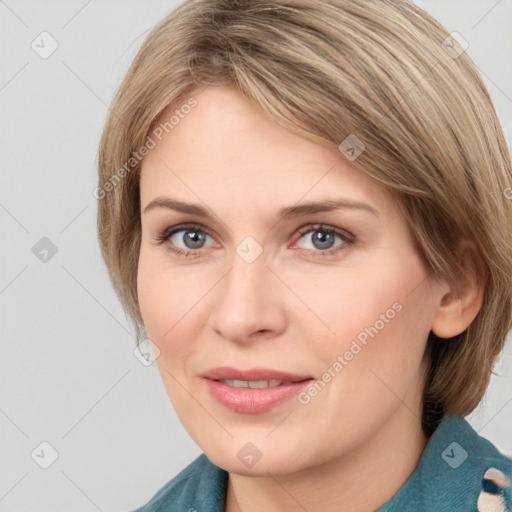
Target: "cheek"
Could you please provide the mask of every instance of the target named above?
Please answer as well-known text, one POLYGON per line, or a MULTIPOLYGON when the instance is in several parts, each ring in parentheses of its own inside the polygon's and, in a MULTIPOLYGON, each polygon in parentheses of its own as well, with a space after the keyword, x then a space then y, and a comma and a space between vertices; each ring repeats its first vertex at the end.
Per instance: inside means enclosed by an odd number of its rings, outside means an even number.
POLYGON ((155 342, 161 338, 161 333, 168 329, 170 318, 165 312, 172 311, 172 304, 168 304, 169 297, 165 292, 165 286, 158 271, 151 271, 151 267, 141 254, 139 260, 139 264, 137 280, 137 291, 139 304, 142 318, 149 337, 155 342))
POLYGON ((185 333, 184 329, 187 325, 187 312, 197 300, 194 296, 188 301, 185 294, 188 289, 185 283, 175 279, 176 272, 164 272, 141 253, 137 281, 138 298, 142 317, 148 337, 160 350, 159 356, 156 361, 164 386, 171 402, 179 413, 186 408, 189 398, 187 394, 183 394, 182 387, 177 383, 186 381, 184 374, 189 356, 194 344, 190 337, 194 333, 185 333))
POLYGON ((207 323, 205 308, 207 292, 213 286, 206 274, 202 276, 195 270, 188 271, 183 268, 172 268, 165 263, 158 254, 146 253, 142 250, 140 255, 137 279, 137 290, 141 314, 148 337, 160 350, 160 356, 157 360, 158 365, 166 368, 174 374, 185 372, 187 359, 196 347, 196 341, 200 336, 199 329, 207 323))
POLYGON ((383 258, 326 276, 319 275, 313 280, 304 280, 295 276, 297 295, 307 298, 307 305, 311 304, 311 311, 303 315, 297 315, 303 332, 309 333, 316 357, 323 363, 317 366, 319 377, 328 372, 340 377, 331 379, 333 391, 338 388, 346 398, 351 392, 352 396, 392 394, 378 377, 398 391, 408 387, 415 375, 423 357, 431 321, 432 309, 428 284, 425 279, 425 271, 415 254, 391 255, 387 258, 383 258), (307 281, 314 282, 314 286, 307 286, 307 281), (318 318, 313 319, 311 312, 318 318))
POLYGON ((401 323, 405 315, 400 310, 410 309, 410 303, 413 295, 408 295, 412 288, 411 283, 421 280, 422 268, 412 263, 407 269, 403 264, 399 265, 390 257, 387 261, 380 257, 378 261, 359 261, 357 265, 320 272, 306 276, 290 273, 283 277, 300 301, 294 310, 295 320, 302 324, 302 331, 312 333, 314 339, 323 339, 322 346, 341 350, 349 346, 351 341, 358 336, 363 343, 366 338, 370 338, 369 330, 375 334, 374 324, 380 334, 390 330, 389 325, 401 323))
POLYGON ((190 282, 188 289, 181 281, 179 272, 164 271, 158 263, 148 254, 141 250, 137 278, 137 293, 142 317, 148 335, 153 342, 160 346, 173 338, 174 332, 179 325, 179 319, 185 315, 187 302, 186 292, 192 288, 190 282))

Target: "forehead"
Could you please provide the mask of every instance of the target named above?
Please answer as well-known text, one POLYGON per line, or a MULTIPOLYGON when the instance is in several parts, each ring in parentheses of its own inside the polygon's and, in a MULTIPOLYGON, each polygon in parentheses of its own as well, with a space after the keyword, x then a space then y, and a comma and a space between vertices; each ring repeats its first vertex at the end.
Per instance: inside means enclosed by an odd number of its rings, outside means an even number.
MULTIPOLYGON (((269 203, 291 204, 302 200, 306 202, 328 198, 344 197, 353 201, 369 202, 380 210, 386 210, 392 197, 384 187, 355 167, 339 151, 306 139, 284 128, 230 86, 210 86, 190 94, 197 99, 197 106, 180 117, 180 121, 165 133, 143 161, 141 176, 141 198, 143 206, 155 196, 168 194, 196 204, 202 198, 213 204, 217 197, 222 204, 249 209, 253 205, 269 203)), ((181 105, 176 103, 161 116, 162 123, 168 119, 181 105)))

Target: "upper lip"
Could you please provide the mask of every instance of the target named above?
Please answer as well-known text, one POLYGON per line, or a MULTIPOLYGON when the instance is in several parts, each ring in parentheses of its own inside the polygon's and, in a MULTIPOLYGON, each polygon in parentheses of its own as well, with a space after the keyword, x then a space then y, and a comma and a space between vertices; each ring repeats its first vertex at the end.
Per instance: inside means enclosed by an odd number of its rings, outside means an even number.
POLYGON ((273 380, 299 382, 313 378, 308 375, 299 375, 268 368, 262 368, 240 369, 232 367, 217 367, 208 370, 202 374, 202 377, 214 380, 224 379, 248 381, 273 380))

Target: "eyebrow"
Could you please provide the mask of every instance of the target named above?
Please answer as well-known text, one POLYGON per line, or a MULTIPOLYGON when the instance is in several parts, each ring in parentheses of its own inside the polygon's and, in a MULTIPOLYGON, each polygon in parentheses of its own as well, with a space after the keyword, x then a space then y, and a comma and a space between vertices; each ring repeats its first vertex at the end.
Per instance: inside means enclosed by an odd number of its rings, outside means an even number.
MULTIPOLYGON (((329 199, 317 202, 302 203, 298 205, 283 207, 278 213, 277 218, 279 221, 308 215, 323 212, 327 212, 342 209, 347 209, 365 211, 379 217, 379 212, 372 206, 366 203, 361 202, 357 202, 342 198, 336 199, 329 199)), ((179 212, 206 218, 212 217, 209 213, 207 209, 197 204, 185 203, 169 197, 164 197, 160 196, 150 201, 145 207, 143 211, 144 214, 151 210, 158 208, 170 209, 179 212)))

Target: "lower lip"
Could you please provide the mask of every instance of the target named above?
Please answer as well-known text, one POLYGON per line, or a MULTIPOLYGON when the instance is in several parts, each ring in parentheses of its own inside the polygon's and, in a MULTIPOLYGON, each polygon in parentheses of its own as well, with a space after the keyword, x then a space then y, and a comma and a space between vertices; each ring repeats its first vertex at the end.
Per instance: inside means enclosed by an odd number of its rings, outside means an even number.
POLYGON ((314 379, 309 379, 305 381, 289 384, 266 388, 236 388, 220 382, 210 379, 204 379, 211 395, 222 404, 235 412, 255 414, 265 412, 289 400, 298 394, 300 390, 311 383, 314 379))

